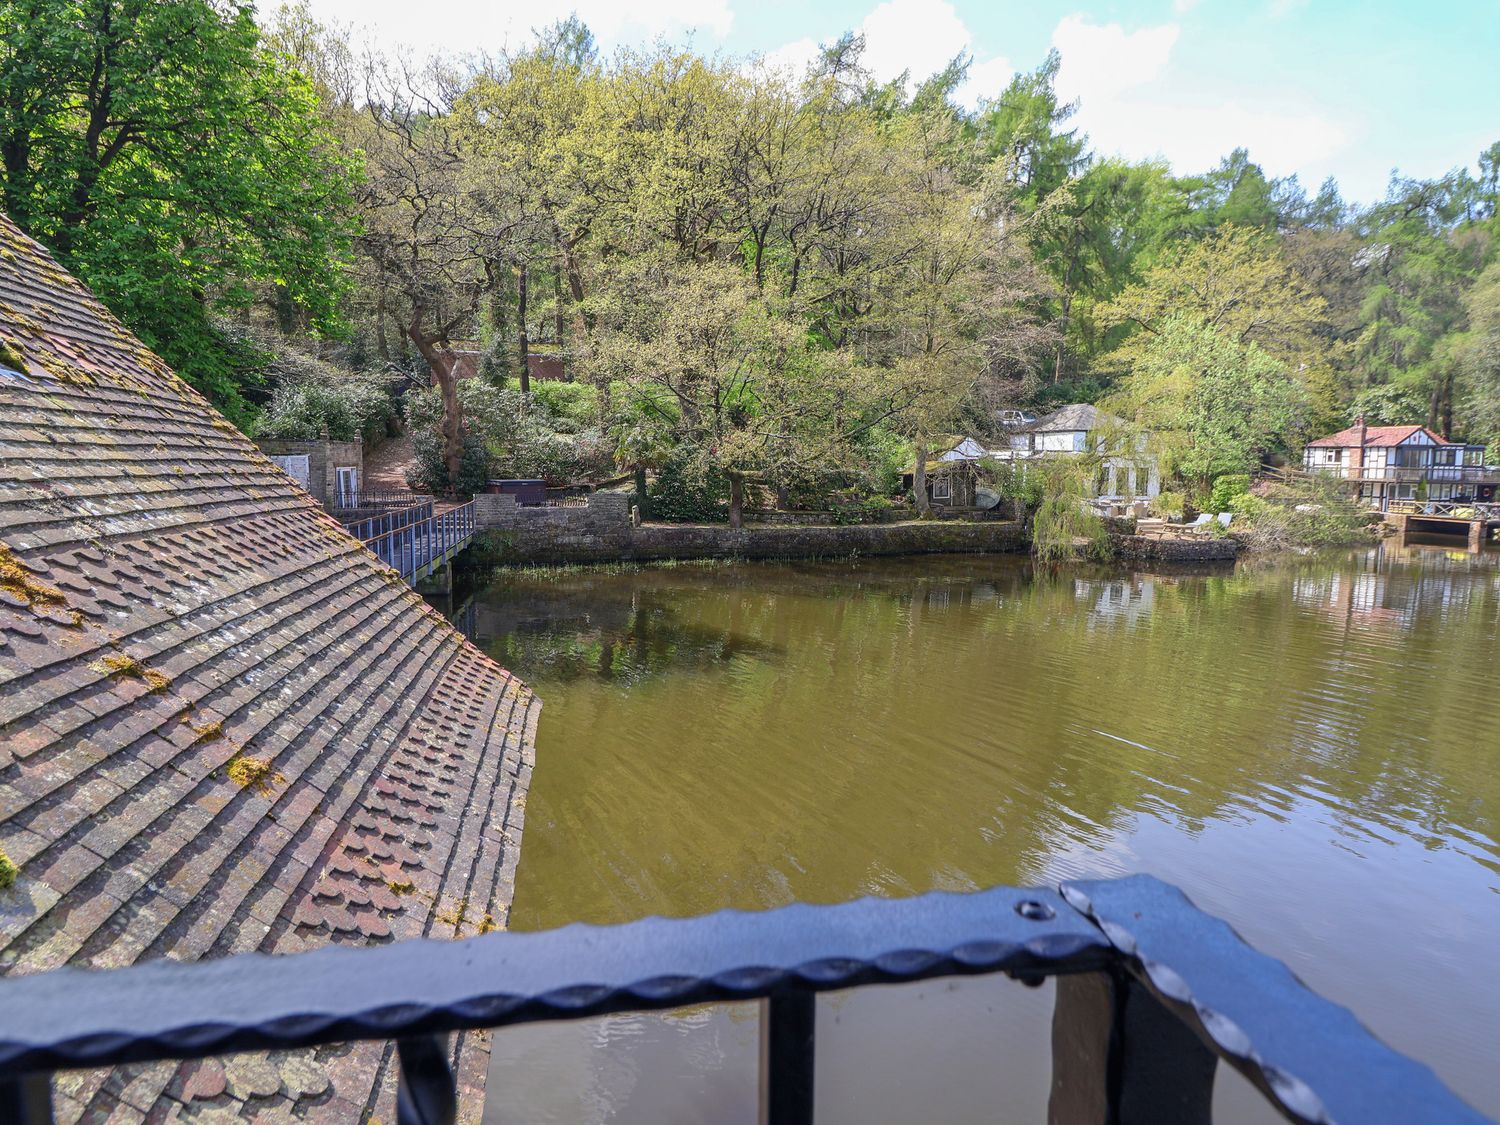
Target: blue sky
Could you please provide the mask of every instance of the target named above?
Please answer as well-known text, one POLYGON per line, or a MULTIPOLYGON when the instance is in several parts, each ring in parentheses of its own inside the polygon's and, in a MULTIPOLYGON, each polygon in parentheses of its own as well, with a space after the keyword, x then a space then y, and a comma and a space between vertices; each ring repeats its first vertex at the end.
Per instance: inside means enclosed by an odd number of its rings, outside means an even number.
POLYGON ((524 5, 474 0, 310 0, 318 17, 355 26, 357 37, 388 47, 496 50, 523 41, 529 29, 576 10, 607 48, 666 36, 710 53, 759 54, 795 67, 823 42, 853 28, 867 33, 867 63, 883 78, 903 70, 929 74, 960 50, 974 57, 966 100, 999 93, 1015 69, 1032 69, 1054 45, 1062 52, 1061 91, 1081 103, 1077 120, 1100 151, 1135 158, 1163 156, 1180 172, 1203 171, 1236 145, 1244 145, 1271 175, 1298 174, 1310 189, 1333 174, 1349 198, 1367 202, 1382 195, 1392 168, 1424 178, 1473 161, 1480 150, 1500 138, 1500 0, 1121 0, 1053 5, 1029 0, 836 0, 629 0, 532 0, 524 5))

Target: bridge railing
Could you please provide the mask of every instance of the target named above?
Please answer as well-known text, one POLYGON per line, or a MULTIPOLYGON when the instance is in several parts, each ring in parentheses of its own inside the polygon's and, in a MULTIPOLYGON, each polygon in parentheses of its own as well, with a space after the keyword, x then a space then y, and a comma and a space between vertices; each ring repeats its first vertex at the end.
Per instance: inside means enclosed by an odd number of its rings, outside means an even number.
POLYGON ((1484 502, 1421 500, 1395 500, 1390 502, 1387 509, 1390 514, 1395 514, 1464 520, 1500 521, 1500 503, 1484 502))
POLYGON ((473 501, 434 515, 430 501, 425 504, 388 514, 398 521, 394 526, 366 537, 350 529, 382 561, 396 570, 410 583, 468 543, 475 531, 475 506, 473 501))
POLYGON ((1197 910, 1178 890, 1147 876, 1064 884, 1058 889, 1003 889, 825 906, 795 905, 760 913, 727 912, 690 919, 646 919, 613 928, 575 925, 543 933, 497 933, 455 942, 419 940, 366 948, 334 947, 284 957, 250 954, 198 963, 160 962, 101 972, 68 968, 0 981, 0 1121, 47 1122, 51 1071, 370 1040, 396 1041, 399 1066, 398 1121, 404 1125, 452 1123, 457 1111, 451 1032, 728 1001, 761 1000, 761 1120, 777 1125, 813 1121, 818 1033, 817 992, 1000 971, 1031 985, 1056 976, 1050 1118, 1052 1123, 1139 1122, 1197 1125, 1210 1121, 1214 1072, 1221 1062, 1240 1070, 1289 1121, 1373 1125, 1469 1125, 1486 1120, 1443 1085, 1428 1068, 1381 1044, 1347 1011, 1310 992, 1284 965, 1248 947, 1226 924, 1197 910))
POLYGON ((353 518, 340 518, 340 522, 350 533, 363 542, 368 543, 376 538, 431 518, 433 514, 433 501, 427 497, 404 507, 395 508, 353 518))

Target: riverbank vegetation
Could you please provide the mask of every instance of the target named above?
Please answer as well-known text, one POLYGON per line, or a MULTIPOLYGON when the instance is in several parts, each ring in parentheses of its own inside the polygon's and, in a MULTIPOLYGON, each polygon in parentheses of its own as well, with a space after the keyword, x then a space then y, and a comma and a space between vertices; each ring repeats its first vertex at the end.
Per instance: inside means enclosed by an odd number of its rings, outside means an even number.
POLYGON ((345 30, 318 24, 303 5, 251 13, 202 0, 167 0, 143 7, 89 0, 74 10, 0 2, 0 97, 25 110, 4 120, 0 197, 7 212, 95 289, 117 314, 241 425, 269 434, 379 434, 400 413, 417 446, 421 484, 464 488, 497 473, 563 482, 638 468, 710 493, 731 521, 760 489, 826 506, 852 490, 887 496, 911 468, 913 504, 926 507, 925 466, 948 434, 995 432, 995 410, 1096 401, 1151 438, 1170 492, 1201 506, 1223 475, 1250 473, 1362 413, 1370 424, 1420 422, 1475 441, 1500 440, 1500 143, 1436 180, 1393 176, 1384 199, 1353 207, 1336 187, 1271 178, 1226 134, 1223 161, 1204 172, 1095 154, 1055 92, 1056 53, 966 108, 954 99, 967 63, 882 84, 864 68, 859 36, 832 40, 804 73, 659 43, 605 57, 574 18, 500 52, 420 63, 360 53, 345 30))

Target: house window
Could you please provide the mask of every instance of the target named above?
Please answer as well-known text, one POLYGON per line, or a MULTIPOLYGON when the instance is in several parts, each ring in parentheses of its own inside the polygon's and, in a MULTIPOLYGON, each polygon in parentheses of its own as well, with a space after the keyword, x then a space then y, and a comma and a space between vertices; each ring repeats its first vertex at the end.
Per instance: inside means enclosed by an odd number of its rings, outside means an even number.
POLYGON ((932 494, 934 500, 947 501, 951 500, 951 483, 947 475, 937 477, 933 479, 932 494))

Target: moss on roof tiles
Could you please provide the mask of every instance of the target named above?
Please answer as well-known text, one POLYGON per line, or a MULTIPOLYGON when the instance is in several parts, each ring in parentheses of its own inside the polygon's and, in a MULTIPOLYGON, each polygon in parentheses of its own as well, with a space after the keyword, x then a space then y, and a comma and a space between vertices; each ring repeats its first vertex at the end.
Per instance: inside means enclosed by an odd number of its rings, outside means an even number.
POLYGON ((286 778, 274 769, 269 761, 247 755, 242 751, 238 751, 226 765, 226 773, 231 780, 243 789, 253 788, 259 795, 266 796, 273 794, 276 786, 286 784, 286 778))
POLYGON ((29 569, 12 552, 4 543, 0 541, 0 590, 22 600, 29 606, 53 606, 65 604, 66 600, 62 592, 37 580, 29 569))
MULTIPOLYGON (((0 340, 11 341, 24 377, 0 376, 0 453, 13 487, 0 489, 0 594, 18 620, 9 644, 0 738, 50 764, 34 802, 0 809, 0 831, 38 832, 59 864, 29 865, 26 875, 45 905, 0 940, 0 975, 49 969, 65 962, 114 964, 143 955, 189 958, 242 951, 291 952, 332 941, 381 941, 433 932, 463 936, 504 923, 513 885, 516 833, 474 835, 476 825, 516 823, 524 787, 508 763, 533 760, 534 719, 511 725, 513 712, 535 710, 534 697, 460 638, 448 623, 268 463, 263 456, 6 218, 0 220, 0 340), (110 926, 88 897, 103 880, 121 902, 110 926), (104 792, 101 780, 120 789, 105 820, 85 814, 104 792), (446 778, 440 792, 412 778, 434 767, 446 778), (76 614, 97 602, 109 610, 82 622, 76 614), (258 883, 255 897, 233 893, 248 877, 258 883)), ((393 1095, 390 1067, 376 1058, 367 1066, 338 1068, 336 1097, 388 1116, 393 1095)), ((175 1064, 137 1095, 141 1111, 171 1088, 175 1064)), ((287 1081, 278 1111, 316 1117, 287 1081)), ((462 1096, 477 1108, 483 1086, 479 1065, 462 1096)), ((0 788, 17 780, 23 762, 0 763, 0 788)), ((462 1052, 484 1052, 483 1042, 463 1040, 462 1052)), ((320 1066, 339 1051, 312 1051, 320 1066)))

